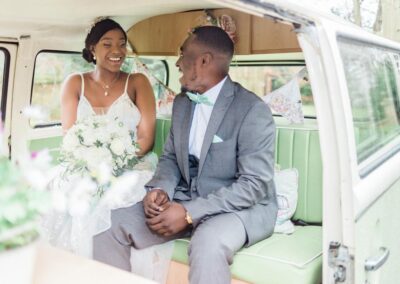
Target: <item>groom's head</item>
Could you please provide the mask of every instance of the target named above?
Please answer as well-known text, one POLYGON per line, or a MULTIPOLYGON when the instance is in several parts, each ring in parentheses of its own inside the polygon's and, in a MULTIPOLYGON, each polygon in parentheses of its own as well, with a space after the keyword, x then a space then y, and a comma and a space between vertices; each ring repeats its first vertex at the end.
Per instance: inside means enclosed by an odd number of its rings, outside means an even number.
POLYGON ((176 65, 183 74, 180 80, 183 89, 203 93, 215 85, 227 75, 234 50, 233 42, 225 31, 218 27, 212 26, 204 26, 195 28, 180 48, 180 56, 176 65))

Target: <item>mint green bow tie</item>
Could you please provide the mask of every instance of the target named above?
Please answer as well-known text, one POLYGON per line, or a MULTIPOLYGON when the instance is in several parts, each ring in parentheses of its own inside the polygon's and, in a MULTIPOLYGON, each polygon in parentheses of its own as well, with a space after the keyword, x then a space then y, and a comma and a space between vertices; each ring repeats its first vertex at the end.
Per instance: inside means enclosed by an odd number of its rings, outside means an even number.
POLYGON ((208 106, 212 106, 215 105, 211 102, 209 100, 206 96, 192 93, 190 92, 186 92, 188 98, 197 104, 203 104, 208 106))

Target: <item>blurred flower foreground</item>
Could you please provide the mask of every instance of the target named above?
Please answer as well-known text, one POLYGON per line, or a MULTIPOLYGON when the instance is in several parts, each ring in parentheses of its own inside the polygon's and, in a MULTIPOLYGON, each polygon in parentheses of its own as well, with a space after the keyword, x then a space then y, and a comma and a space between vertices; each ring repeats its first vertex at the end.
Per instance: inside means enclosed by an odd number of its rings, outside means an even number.
POLYGON ((50 204, 50 198, 47 190, 47 186, 53 177, 52 174, 51 158, 48 151, 44 151, 28 154, 19 158, 15 161, 11 161, 8 157, 4 148, 3 139, 3 128, 0 123, 0 224, 0 252, 8 250, 28 244, 37 238, 39 234, 38 229, 38 222, 40 217, 48 208, 50 204))

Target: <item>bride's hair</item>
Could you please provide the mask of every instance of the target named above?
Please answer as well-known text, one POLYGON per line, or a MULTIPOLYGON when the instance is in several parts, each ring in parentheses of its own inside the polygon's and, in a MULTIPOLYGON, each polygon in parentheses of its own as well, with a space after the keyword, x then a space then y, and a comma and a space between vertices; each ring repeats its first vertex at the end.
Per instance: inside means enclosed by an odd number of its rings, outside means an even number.
POLYGON ((111 30, 118 29, 122 32, 126 42, 127 38, 126 33, 120 24, 111 19, 107 18, 99 18, 92 24, 88 31, 85 41, 85 47, 82 51, 82 56, 87 62, 96 64, 96 59, 93 58, 93 55, 91 50, 92 46, 96 45, 104 34, 111 30))

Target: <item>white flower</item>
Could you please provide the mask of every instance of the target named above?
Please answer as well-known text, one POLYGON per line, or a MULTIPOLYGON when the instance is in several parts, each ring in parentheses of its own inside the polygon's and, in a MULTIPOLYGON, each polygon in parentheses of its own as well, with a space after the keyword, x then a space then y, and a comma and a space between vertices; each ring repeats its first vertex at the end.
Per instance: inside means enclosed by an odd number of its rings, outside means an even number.
POLYGON ((83 144, 88 145, 94 145, 94 144, 96 140, 96 131, 93 131, 95 130, 91 128, 87 128, 82 132, 83 144))
POLYGON ((35 168, 39 169, 44 170, 48 169, 50 164, 51 164, 52 158, 48 150, 49 149, 44 149, 44 150, 31 154, 32 160, 32 164, 35 168))
POLYGON ((75 148, 74 150, 73 148, 72 154, 70 151, 70 153, 73 157, 74 158, 78 161, 83 160, 83 156, 84 158, 86 154, 86 152, 87 154, 86 149, 82 148, 75 148))
POLYGON ((48 177, 46 173, 38 169, 33 168, 28 171, 24 171, 23 174, 27 182, 34 188, 40 190, 42 189, 43 190, 49 182, 49 181, 48 177))
POLYGON ((62 148, 66 151, 72 151, 77 147, 80 145, 79 139, 78 138, 74 131, 68 131, 64 137, 63 139, 62 148))
POLYGON ((105 143, 110 141, 111 140, 110 133, 108 131, 102 130, 103 131, 98 131, 98 133, 96 135, 97 140, 102 143, 105 143))
POLYGON ((48 117, 48 112, 41 107, 40 106, 30 105, 32 106, 25 107, 22 111, 23 115, 29 119, 34 119, 40 121, 46 121, 48 117))
POLYGON ((89 169, 92 170, 96 170, 100 164, 104 162, 104 163, 111 164, 112 158, 111 152, 107 149, 106 148, 88 147, 83 157, 86 162, 89 169))
MULTIPOLYGON (((135 188, 137 184, 139 177, 137 172, 127 172, 121 176, 116 179, 113 183, 111 187, 105 194, 102 200, 102 202, 111 208, 117 208, 126 202, 125 198, 129 198, 128 195, 130 195, 135 188)), ((144 189, 142 195, 137 198, 138 201, 143 198, 145 194, 144 189)), ((139 193, 139 191, 136 192, 139 193)))
POLYGON ((110 148, 114 154, 120 156, 124 154, 125 148, 124 143, 120 140, 122 139, 115 138, 111 143, 110 148))
POLYGON ((111 181, 112 175, 112 169, 108 163, 102 162, 93 173, 93 177, 97 179, 100 185, 102 185, 106 184, 111 181))

